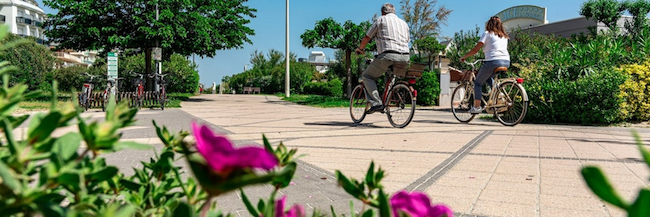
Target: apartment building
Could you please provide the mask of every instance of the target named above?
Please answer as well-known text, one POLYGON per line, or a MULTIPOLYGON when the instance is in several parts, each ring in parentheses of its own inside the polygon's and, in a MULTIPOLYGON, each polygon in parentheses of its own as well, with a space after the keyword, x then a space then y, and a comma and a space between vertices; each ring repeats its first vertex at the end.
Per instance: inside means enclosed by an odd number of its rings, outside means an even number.
POLYGON ((25 37, 29 36, 37 38, 37 43, 44 44, 43 24, 45 20, 46 16, 45 12, 41 9, 36 1, 32 0, 0 0, 0 23, 2 23, 9 26, 10 32, 25 37))
MULTIPOLYGON (((60 60, 56 67, 58 68, 62 67, 66 67, 78 65, 90 67, 95 61, 99 52, 97 51, 85 51, 63 50, 58 51, 54 52, 55 57, 60 60)), ((54 49, 54 46, 50 47, 54 49)))

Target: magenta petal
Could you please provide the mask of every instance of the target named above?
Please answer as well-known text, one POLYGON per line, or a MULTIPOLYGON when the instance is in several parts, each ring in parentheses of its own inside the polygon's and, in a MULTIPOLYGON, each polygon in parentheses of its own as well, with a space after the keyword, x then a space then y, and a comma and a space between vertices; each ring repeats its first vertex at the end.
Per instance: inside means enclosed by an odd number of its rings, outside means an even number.
POLYGON ((276 204, 275 217, 283 217, 284 215, 284 210, 286 199, 286 195, 281 198, 281 199, 276 201, 276 204))
POLYGON ((431 205, 430 198, 429 200, 428 196, 420 192, 415 192, 409 193, 405 191, 401 191, 391 197, 390 202, 393 212, 394 216, 399 216, 399 211, 405 212, 414 217, 425 217, 429 216, 431 205))
POLYGON ((437 217, 453 217, 453 211, 448 207, 444 205, 434 205, 430 210, 430 215, 428 216, 437 217))
POLYGON ((297 205, 292 206, 292 207, 287 213, 286 217, 305 217, 305 215, 306 215, 303 207, 299 205, 295 204, 297 205))
POLYGON ((269 170, 275 167, 278 163, 276 157, 265 149, 260 147, 245 147, 234 151, 237 152, 233 155, 239 158, 237 164, 242 167, 248 167, 259 168, 269 170))

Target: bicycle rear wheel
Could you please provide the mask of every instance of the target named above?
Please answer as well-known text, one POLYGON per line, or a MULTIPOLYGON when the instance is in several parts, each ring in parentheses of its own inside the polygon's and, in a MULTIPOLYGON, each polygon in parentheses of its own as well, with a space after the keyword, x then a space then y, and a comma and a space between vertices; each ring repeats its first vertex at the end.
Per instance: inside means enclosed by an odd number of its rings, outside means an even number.
POLYGON ((496 107, 495 111, 495 115, 500 123, 506 126, 513 126, 521 122, 524 118, 527 112, 528 103, 526 94, 522 86, 517 84, 513 82, 507 82, 501 84, 499 88, 499 94, 497 100, 497 106, 504 106, 500 108, 496 107))
POLYGON ((387 107, 386 112, 389 121, 393 127, 402 128, 408 125, 411 121, 413 117, 415 109, 416 103, 412 92, 409 87, 403 84, 396 84, 391 90, 389 94, 387 107))
POLYGON ((459 121, 463 123, 467 123, 471 121, 477 114, 471 114, 469 111, 473 105, 474 101, 474 91, 472 85, 469 83, 462 83, 454 89, 451 98, 451 106, 452 112, 455 118, 459 121))
POLYGON ((164 91, 159 95, 159 99, 161 110, 164 110, 166 101, 166 95, 164 91))
POLYGON ((369 104, 368 104, 366 99, 365 88, 361 85, 357 85, 352 92, 350 98, 350 114, 352 119, 354 123, 361 123, 364 119, 366 115, 366 112, 369 108, 369 104))

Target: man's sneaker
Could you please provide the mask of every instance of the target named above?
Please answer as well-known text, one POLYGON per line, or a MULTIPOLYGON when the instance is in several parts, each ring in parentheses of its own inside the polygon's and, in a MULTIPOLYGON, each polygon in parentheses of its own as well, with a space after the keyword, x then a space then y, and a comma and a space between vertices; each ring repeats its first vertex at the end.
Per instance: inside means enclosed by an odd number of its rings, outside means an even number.
POLYGON ((473 107, 468 111, 472 114, 478 114, 482 112, 483 110, 483 108, 479 107, 473 107))
POLYGON ((383 113, 384 107, 383 105, 378 105, 376 106, 372 106, 367 112, 366 110, 366 114, 372 114, 378 111, 383 113))

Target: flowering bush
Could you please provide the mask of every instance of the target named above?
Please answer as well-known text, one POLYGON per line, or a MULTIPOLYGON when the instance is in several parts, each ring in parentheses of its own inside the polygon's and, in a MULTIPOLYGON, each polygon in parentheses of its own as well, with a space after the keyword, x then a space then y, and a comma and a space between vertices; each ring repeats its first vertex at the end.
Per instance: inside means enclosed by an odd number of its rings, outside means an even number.
POLYGON ((650 120, 650 61, 645 61, 644 63, 627 65, 621 66, 619 69, 622 73, 628 76, 624 83, 620 86, 621 90, 619 96, 624 100, 621 104, 621 120, 650 120))

